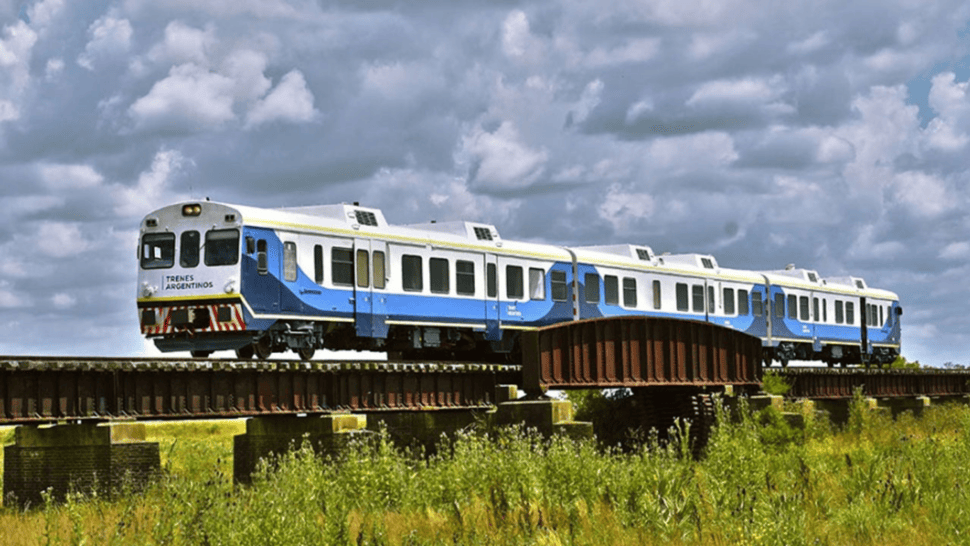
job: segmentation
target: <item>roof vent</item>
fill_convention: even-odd
[[[645,249],[639,248],[637,248],[636,251],[637,255],[640,260],[649,261],[651,260],[651,256],[649,251]]]
[[[489,228],[481,227],[473,227],[475,235],[478,240],[488,241],[492,241],[493,239],[491,231]]]
[[[714,269],[714,267],[712,259],[708,258],[704,257],[706,258],[701,258],[701,261],[704,268],[709,269]]]
[[[361,225],[374,226],[378,226],[376,215],[372,212],[365,211],[359,210],[355,210],[355,214],[357,223]]]

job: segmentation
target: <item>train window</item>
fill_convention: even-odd
[[[854,315],[854,302],[846,302],[845,306],[846,322],[848,324],[853,325],[855,324]]]
[[[332,281],[334,285],[352,286],[354,277],[353,258],[353,251],[349,248],[339,248],[335,247],[331,249],[331,259]]]
[[[324,254],[322,245],[314,245],[314,268],[315,274],[314,279],[317,284],[322,284],[324,280]]]
[[[259,239],[256,246],[257,250],[257,272],[261,275],[267,275],[268,273],[267,244],[265,240]]]
[[[587,303],[599,303],[600,295],[599,276],[595,273],[586,273],[585,278],[585,284],[584,288],[585,292],[585,299]]]
[[[227,229],[223,230],[211,230],[206,233],[205,250],[205,254],[204,261],[206,266],[216,266],[233,265],[238,263],[240,235],[238,229]]]
[[[529,268],[529,278],[530,300],[545,300],[545,274],[544,270],[535,268]]]
[[[799,298],[800,320],[803,321],[810,321],[810,311],[809,298],[806,296],[802,296]]]
[[[636,280],[632,278],[623,278],[623,306],[633,308],[637,307],[637,291]]]
[[[605,303],[609,305],[619,305],[619,288],[618,279],[616,276],[608,275],[604,277],[604,295]]]
[[[813,298],[813,320],[817,322],[820,320],[820,302],[819,298]]]
[[[566,272],[562,271],[550,271],[550,279],[551,297],[553,301],[567,301],[568,296]]]
[[[687,284],[681,283],[676,283],[676,289],[677,311],[689,311],[689,296]]]
[[[653,295],[653,301],[654,309],[661,309],[662,305],[662,300],[661,281],[657,280],[652,281]]]
[[[506,294],[508,299],[522,299],[524,294],[523,273],[522,267],[508,265],[506,268]]]
[[[430,282],[430,289],[432,293],[445,294],[449,293],[450,289],[450,284],[449,263],[447,259],[439,258],[432,258],[429,260]]]
[[[764,302],[762,298],[763,294],[759,291],[754,291],[751,293],[752,303],[752,315],[759,317],[764,315]]]
[[[487,298],[493,298],[497,297],[497,269],[495,264],[489,263],[486,267]]]
[[[246,244],[246,254],[252,254],[256,252],[256,243],[254,238],[248,236],[245,238]]]
[[[402,284],[403,290],[419,292],[423,291],[423,276],[422,257],[414,255],[402,255]]]
[[[356,262],[357,266],[357,270],[356,274],[357,280],[357,286],[361,288],[368,288],[370,284],[369,279],[369,271],[370,267],[369,260],[369,254],[367,250],[361,249],[357,249],[357,258]]]
[[[701,285],[692,285],[692,311],[700,313],[704,311],[704,287]]]
[[[774,314],[776,318],[784,318],[785,314],[785,299],[784,294],[780,293],[776,293],[774,300]]]
[[[457,260],[456,263],[456,292],[460,295],[475,295],[475,278],[474,263],[470,261]]]
[[[844,324],[844,302],[836,300],[835,305],[835,320],[836,324]]]
[[[384,289],[386,282],[386,268],[385,253],[382,251],[373,251],[373,286],[377,289]]]
[[[170,268],[174,266],[175,248],[175,235],[171,233],[151,233],[145,235],[142,240],[141,265],[142,269],[153,269]]]
[[[734,289],[730,288],[724,288],[723,291],[724,315],[734,315],[735,313]]]
[[[284,279],[289,282],[293,282],[297,280],[298,275],[297,262],[297,245],[293,242],[284,242]]]
[[[707,295],[707,309],[708,313],[716,313],[716,303],[715,288],[712,286],[708,286]]]
[[[738,314],[744,316],[749,315],[749,294],[747,290],[738,290]],[[760,303],[760,296],[759,301]]]
[[[798,305],[797,296],[793,295],[788,295],[787,299],[788,311],[788,318],[793,319],[797,319],[797,309]]]
[[[823,299],[821,300],[822,314],[822,320],[823,322],[827,322],[827,300]]]
[[[199,231],[187,231],[182,233],[180,239],[180,266],[184,268],[193,268],[199,265],[201,238]]]

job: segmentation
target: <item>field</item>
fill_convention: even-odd
[[[804,430],[790,429],[774,409],[733,422],[722,418],[702,461],[691,460],[687,446],[676,440],[662,447],[648,437],[641,448],[623,451],[559,438],[547,441],[516,429],[492,433],[469,430],[431,456],[401,452],[381,433],[335,460],[321,461],[305,448],[282,458],[275,470],[263,469],[251,487],[233,487],[231,476],[232,436],[242,431],[242,422],[150,424],[150,435],[161,442],[163,476],[144,493],[120,495],[117,499],[71,498],[67,504],[25,512],[0,508],[0,544],[198,544],[221,545],[278,544],[713,544],[877,544],[881,545],[970,544],[970,408],[963,406],[932,407],[917,419],[906,413],[895,421],[856,402],[847,425],[835,430],[826,421],[810,419]]]

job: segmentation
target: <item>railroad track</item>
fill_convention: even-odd
[[[432,362],[254,360],[114,358],[0,357],[0,424],[35,423],[88,420],[240,417],[273,414],[309,414],[348,411],[361,412],[410,411],[487,408],[493,406],[496,385],[516,383],[521,376],[520,366],[474,363]]]

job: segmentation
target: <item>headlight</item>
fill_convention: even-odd
[[[142,296],[145,298],[149,298],[154,295],[156,289],[148,284],[147,282],[142,282]]]
[[[236,286],[236,280],[234,279],[230,279],[226,284],[224,289],[225,293],[230,294],[232,294],[236,289],[235,284]]]
[[[182,207],[182,212],[183,216],[199,216],[202,211],[201,205],[197,204],[189,204]]]

